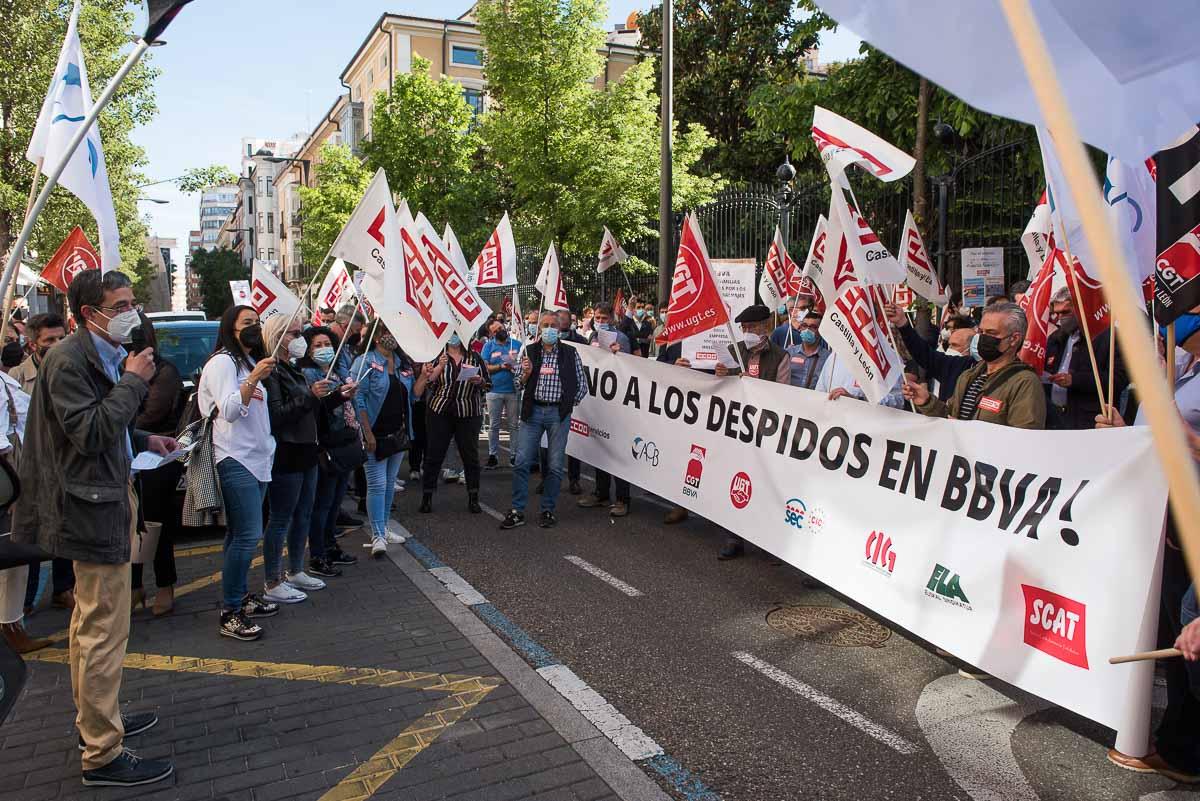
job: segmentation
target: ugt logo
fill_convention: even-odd
[[[865,542],[865,555],[864,564],[889,577],[894,573],[896,558],[896,552],[892,550],[892,539],[881,532],[872,531]]]
[[[645,462],[649,464],[653,467],[657,467],[660,460],[660,453],[655,443],[650,441],[645,440],[639,436],[634,438],[631,449],[632,456],[636,460]]]
[[[940,600],[951,605],[970,610],[971,606],[969,600],[961,587],[960,576],[953,573],[947,568],[937,563],[924,590],[926,596]]]

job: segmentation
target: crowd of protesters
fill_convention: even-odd
[[[612,519],[630,515],[630,482],[594,468],[594,492],[583,494],[583,464],[565,454],[572,412],[589,390],[577,348],[593,346],[691,369],[679,344],[660,341],[667,309],[634,297],[621,309],[604,302],[573,312],[529,312],[522,321],[494,313],[469,342],[454,334],[436,359],[416,364],[384,324],[364,321],[353,306],[261,319],[252,307],[232,306],[221,317],[216,344],[188,398],[178,368],[158,352],[153,325],[136,305],[124,274],[89,272],[74,280],[67,299],[78,330],[69,335],[62,317],[45,313],[26,320],[1,355],[0,452],[18,471],[26,488],[12,515],[13,540],[38,543],[50,556],[50,603],[72,611],[69,644],[85,784],[146,784],[171,774],[170,762],[133,757],[123,740],[155,725],[153,714],[122,714],[117,701],[131,612],[151,599],[153,615],[171,614],[177,577],[173,549],[185,525],[214,524],[224,527],[218,633],[244,642],[259,639],[282,604],[301,604],[359,560],[338,544],[348,529],[364,525],[371,557],[405,541],[403,530],[389,525],[396,495],[409,481],[420,489],[419,514],[435,513],[440,483],[464,481],[469,514],[479,514],[481,471],[511,468],[511,502],[499,528],[519,529],[536,494],[538,527],[554,528],[563,485],[581,509],[606,508]],[[1020,305],[998,296],[973,315],[951,308],[923,333],[903,308],[883,308],[906,368],[882,405],[918,414],[1033,429],[1078,429],[1141,422],[1122,363],[1114,362],[1113,406],[1101,402],[1094,370],[1108,380],[1108,332],[1095,337],[1092,362],[1069,293],[1054,296],[1045,370],[1040,374],[1018,358],[1028,323]],[[816,390],[835,402],[863,401],[866,396],[820,334],[822,310],[814,298],[801,295],[774,309],[752,304],[735,317],[741,339],[729,346],[738,368],[719,363],[712,372]],[[1163,639],[1189,656],[1171,667],[1168,715],[1158,732],[1158,751],[1145,759],[1109,754],[1121,766],[1200,781],[1199,631],[1195,595],[1173,532],[1169,529],[1163,588]],[[22,622],[40,596],[41,570],[0,572],[0,623],[9,646],[24,654],[50,645],[26,634]],[[1200,337],[1191,315],[1178,326],[1181,353],[1175,397],[1198,443],[1200,432]],[[149,522],[162,525],[152,563],[157,592],[147,599],[142,564],[129,565],[131,536]],[[132,457],[144,451],[170,456],[185,443],[193,450],[154,469],[131,472]],[[716,555],[723,561],[743,556],[748,545],[730,532]],[[348,494],[356,495],[364,521],[342,511]],[[673,506],[663,522],[681,523],[689,513]],[[460,469],[445,466],[452,442]],[[966,664],[963,675],[987,678]],[[253,564],[261,544],[261,573]]]

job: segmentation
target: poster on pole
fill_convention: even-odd
[[[251,305],[250,301],[251,295],[250,286],[250,282],[246,280],[233,280],[229,282],[234,305],[245,306]]]
[[[967,307],[985,307],[988,297],[1003,294],[1005,290],[1004,262],[1004,249],[1000,247],[986,247],[984,248],[965,248],[961,250],[963,305]]]
[[[712,260],[712,268],[715,281],[732,321],[743,310],[754,303],[755,291],[754,284],[756,263],[754,259]],[[727,326],[719,326],[703,333],[682,340],[682,358],[689,360],[693,367],[699,369],[714,369],[719,361],[730,367],[736,366],[736,359],[727,351],[731,342]]]

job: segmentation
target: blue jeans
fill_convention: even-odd
[[[318,470],[318,476],[316,493],[309,530],[309,550],[313,559],[324,558],[335,546],[336,521],[349,481],[350,473],[341,473]]]
[[[317,485],[317,468],[315,465],[307,470],[296,472],[273,473],[268,492],[270,502],[268,523],[264,535],[264,570],[269,582],[283,580],[282,555],[285,539],[288,547],[288,573],[297,573],[303,571],[305,547],[309,538],[310,522]]]
[[[262,506],[268,484],[258,481],[242,464],[229,456],[216,465],[226,512],[226,535],[223,549],[222,594],[223,610],[228,611],[239,610],[247,594],[248,572],[258,543],[262,535]]]
[[[538,459],[540,443],[543,432],[547,435],[549,472],[543,476],[544,485],[540,506],[542,511],[554,512],[564,472],[565,450],[571,420],[570,416],[560,420],[557,406],[542,406],[534,404],[529,420],[522,420],[519,429],[512,488],[512,509],[523,513],[528,502],[530,469]]]
[[[502,416],[505,428],[509,433],[509,449],[515,448],[515,434],[520,411],[517,393],[487,393],[486,397],[489,420],[489,456],[497,456],[499,452],[499,446]]]
[[[403,451],[381,460],[376,460],[373,454],[368,454],[364,467],[367,481],[367,494],[366,503],[370,522],[374,536],[382,537],[386,535],[386,528],[393,502],[395,490],[395,483],[405,456]]]

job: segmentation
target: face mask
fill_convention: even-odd
[[[302,358],[307,352],[307,342],[301,337],[295,337],[289,344],[287,349],[290,358],[296,360]]]
[[[613,331],[613,326],[609,323],[604,323],[597,326],[600,330],[609,331]]]
[[[969,356],[975,360],[980,362],[981,358],[979,351],[979,345],[980,335],[977,333],[972,336],[969,345]]]
[[[559,342],[559,331],[554,328],[547,328],[542,331],[541,339],[544,344],[555,345]]]
[[[536,324],[532,323],[527,323],[526,326],[527,336],[533,337],[537,335],[537,328]]]
[[[335,349],[330,346],[325,346],[314,349],[312,355],[314,361],[319,364],[326,365],[332,362],[335,354]]]
[[[131,309],[120,313],[114,317],[108,317],[101,312],[108,320],[106,330],[110,338],[117,342],[124,344],[131,342],[131,335],[133,330],[141,325],[140,316],[136,310]]]
[[[1003,340],[1001,338],[986,334],[977,334],[978,344],[976,349],[980,358],[984,361],[988,362],[992,362],[1004,355],[1005,351],[1001,350],[1000,344]]]
[[[447,343],[452,346],[461,346],[461,337],[456,333],[452,333]]]
[[[263,347],[264,344],[261,326],[256,323],[243,329],[238,336],[239,340],[247,350],[253,350]]]
[[[810,346],[814,345],[817,341],[817,333],[809,329],[803,329],[800,333],[800,339],[803,344]]]
[[[1074,315],[1067,315],[1059,318],[1058,327],[1069,334],[1073,333],[1078,327],[1078,322]]]
[[[502,329],[496,332],[495,336],[495,340],[500,343],[504,343],[508,340],[509,336],[507,331]]]
[[[777,311],[778,315],[785,316],[787,313],[787,308],[786,304],[778,306]]]
[[[944,347],[948,344],[950,336],[950,332],[944,328],[939,335],[940,342]]]
[[[394,351],[397,347],[397,343],[393,335],[388,334],[380,336],[376,343],[389,351]]]
[[[642,309],[638,309],[635,313],[636,318],[640,320],[644,318],[646,312]]]
[[[758,334],[751,332],[745,332],[742,340],[748,349],[753,349],[759,345],[762,341],[762,337]]]
[[[1187,339],[1200,330],[1200,313],[1186,313],[1175,319],[1176,343],[1177,346],[1181,346]],[[1167,334],[1167,326],[1159,326],[1161,335],[1165,341]],[[1171,358],[1169,354],[1167,358]]]

